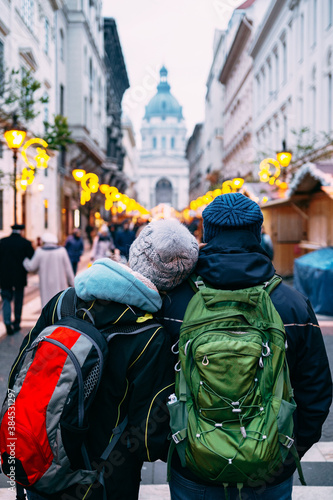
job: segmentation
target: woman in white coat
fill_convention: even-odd
[[[42,237],[43,246],[36,249],[34,255],[31,259],[25,258],[23,262],[25,269],[29,272],[38,272],[39,276],[39,283],[42,308],[56,294],[70,286],[74,286],[74,275],[71,263],[69,259],[68,254],[65,248],[58,245],[58,241],[56,236],[50,233],[45,233]]]

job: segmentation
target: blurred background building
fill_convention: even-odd
[[[181,210],[187,206],[189,201],[189,171],[188,162],[185,157],[186,137],[186,129],[182,109],[176,98],[171,94],[167,76],[167,69],[163,66],[160,71],[160,81],[157,87],[157,92],[147,105],[141,129],[142,141],[142,148],[140,154],[138,190],[140,203],[149,209],[163,203],[173,207],[177,210]]]

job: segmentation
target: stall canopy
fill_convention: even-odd
[[[314,310],[316,314],[333,315],[333,247],[327,247],[312,252],[294,260],[294,287],[299,291],[309,298]]]

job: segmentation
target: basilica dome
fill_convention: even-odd
[[[146,107],[146,110],[144,118],[149,121],[151,117],[158,117],[164,119],[168,117],[175,117],[179,120],[183,120],[182,108],[179,104],[177,100],[170,92],[170,86],[167,80],[168,70],[163,66],[160,71],[160,82],[157,87],[157,93],[150,101]]]

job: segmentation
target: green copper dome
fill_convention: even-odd
[[[145,117],[143,118],[149,121],[151,117],[159,117],[163,119],[167,117],[175,117],[179,120],[183,119],[182,108],[179,104],[175,97],[170,93],[170,86],[167,80],[168,70],[163,66],[160,71],[160,82],[157,87],[157,93],[150,101],[146,107]]]

